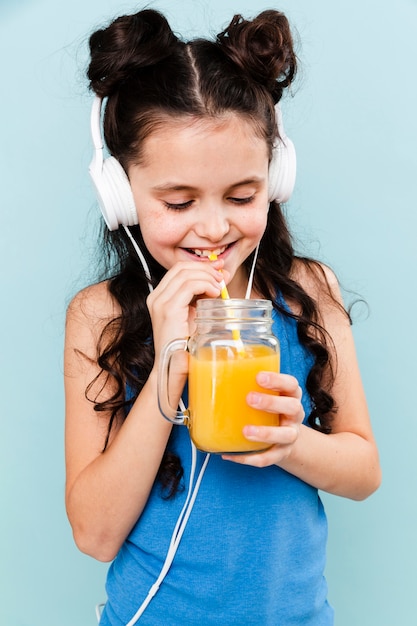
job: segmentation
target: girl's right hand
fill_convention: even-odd
[[[152,323],[155,352],[155,362],[154,367],[158,366],[159,357],[163,346],[174,339],[187,338],[191,335],[194,329],[194,319],[195,313],[193,304],[197,296],[215,298],[220,296],[221,289],[220,284],[227,276],[220,271],[223,266],[221,259],[213,262],[178,262],[167,272],[157,287],[150,294],[146,300]]]

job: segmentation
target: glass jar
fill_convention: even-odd
[[[171,342],[163,348],[158,380],[158,399],[161,412],[168,420],[188,426],[191,438],[198,449],[213,453],[245,453],[263,450],[270,446],[262,442],[254,442],[245,438],[242,431],[245,425],[279,425],[279,415],[249,407],[246,401],[247,395],[251,390],[273,395],[278,393],[260,387],[256,381],[256,374],[261,371],[279,372],[280,361],[279,342],[272,332],[272,304],[270,300],[228,299],[199,299],[196,304],[196,330],[188,340],[178,339]],[[169,377],[172,356],[178,350],[188,350],[188,410],[179,411],[170,406],[168,397]]]

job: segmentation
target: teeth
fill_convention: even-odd
[[[207,257],[207,258],[212,255],[214,255],[218,256],[225,251],[225,250],[227,246],[224,246],[224,247],[211,250],[207,250],[193,249],[191,250],[198,256],[203,257]]]

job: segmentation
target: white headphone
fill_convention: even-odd
[[[89,167],[89,172],[95,188],[100,208],[109,230],[116,230],[120,225],[131,226],[138,224],[137,213],[129,180],[123,168],[116,158],[111,156],[104,159],[103,153],[104,143],[101,131],[101,117],[102,99],[96,96],[93,102],[91,113],[91,133],[95,151]],[[281,108],[278,103],[275,107],[279,138],[274,147],[271,161],[269,167],[268,189],[269,193],[269,201],[275,200],[281,203],[286,202],[291,195],[295,184],[296,170],[296,155],[293,142],[286,136],[283,125]]]

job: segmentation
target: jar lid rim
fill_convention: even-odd
[[[196,305],[197,309],[210,309],[219,307],[220,308],[230,308],[234,309],[239,308],[272,308],[272,304],[271,300],[263,299],[254,299],[234,298],[224,299],[203,298],[196,300]]]

